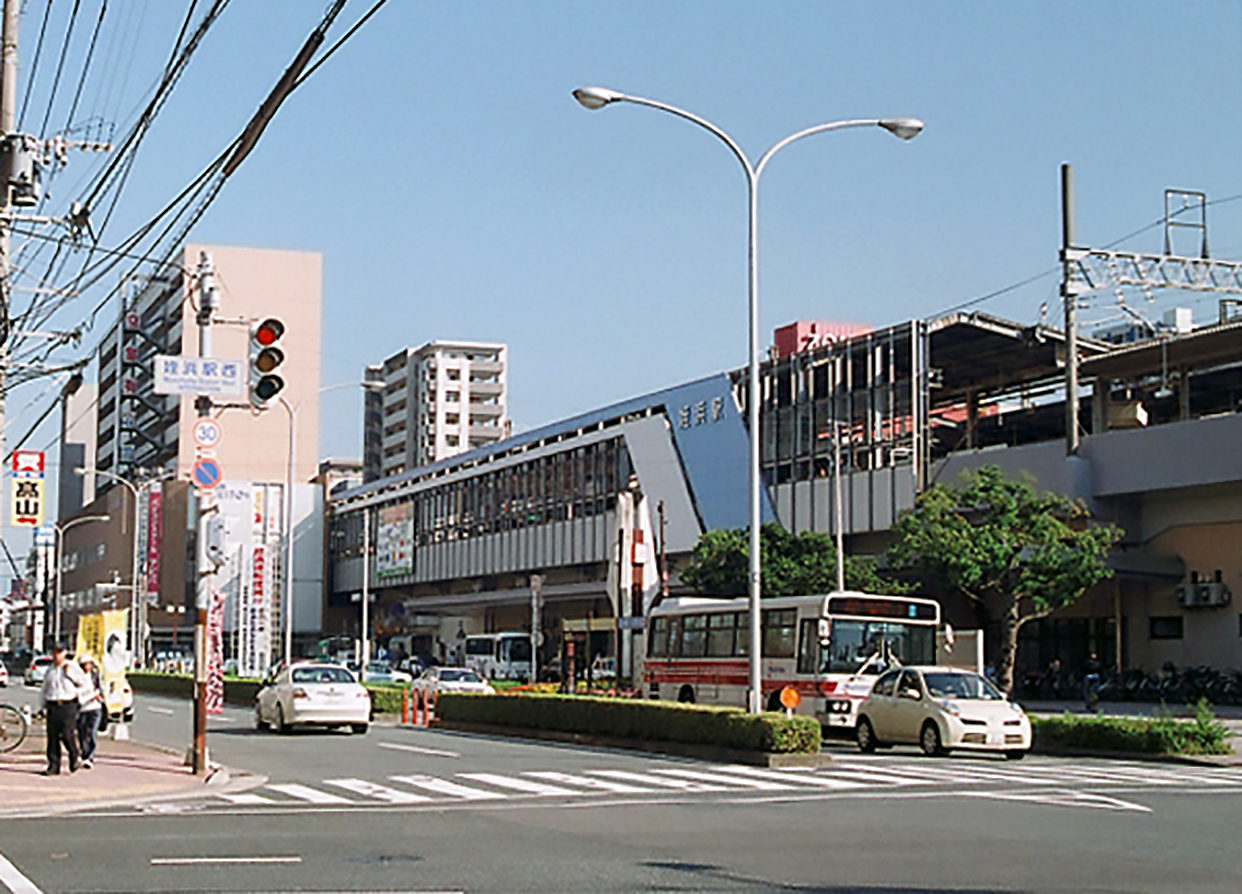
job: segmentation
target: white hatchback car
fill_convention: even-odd
[[[347,726],[355,733],[367,733],[371,710],[370,695],[349,670],[335,664],[298,664],[279,670],[256,695],[255,724],[260,730],[274,726],[279,732],[288,732],[292,727],[302,725],[331,726]]]
[[[942,755],[953,749],[989,750],[1003,752],[1008,759],[1022,759],[1031,746],[1031,728],[1029,720],[1020,707],[1010,701],[987,679],[971,671],[947,667],[923,666],[893,669],[880,676],[859,708],[856,737],[859,748],[865,752],[899,743],[918,744],[927,755]]]

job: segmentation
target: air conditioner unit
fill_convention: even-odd
[[[1176,589],[1176,596],[1177,604],[1182,607],[1190,607],[1194,605],[1195,591],[1198,585],[1190,584],[1179,584]]]
[[[1199,583],[1180,584],[1176,589],[1177,605],[1188,608],[1198,608],[1221,607],[1229,605],[1232,599],[1232,594],[1226,585],[1222,582],[1203,582]]]

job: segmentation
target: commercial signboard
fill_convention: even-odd
[[[128,629],[128,609],[121,609],[80,616],[75,647],[75,656],[89,655],[94,658],[100,671],[102,687],[109,713],[118,713],[123,711],[125,675],[128,659],[126,640]]]
[[[223,677],[224,655],[225,596],[222,591],[212,588],[207,620],[207,686],[205,707],[208,714],[222,714],[224,709],[224,681]]]
[[[413,504],[409,502],[381,508],[378,513],[376,544],[376,573],[379,578],[394,577],[411,574],[414,569],[413,534]]]
[[[145,580],[148,602],[157,603],[160,591],[160,555],[163,531],[162,502],[162,491],[156,486],[147,494],[146,530],[146,569]]]
[[[11,509],[11,525],[22,527],[38,527],[43,523],[44,507],[44,455],[41,451],[23,450],[14,450],[12,456]]]

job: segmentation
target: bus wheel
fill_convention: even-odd
[[[775,690],[769,694],[767,705],[767,711],[772,712],[783,712],[784,708],[781,702],[780,694],[780,690]]]
[[[688,685],[683,685],[680,690],[678,696],[678,701],[682,703],[695,703],[695,698],[694,691],[692,687]]]

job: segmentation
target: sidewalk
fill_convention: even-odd
[[[46,742],[41,724],[35,723],[27,739],[17,751],[0,755],[0,817],[55,813],[94,807],[119,806],[139,800],[194,795],[209,786],[214,790],[229,783],[229,773],[222,768],[204,778],[194,776],[184,764],[182,757],[131,741],[115,741],[101,737],[92,768],[69,774],[67,756],[62,756],[62,770],[60,776],[48,777],[41,775],[46,766]]]

